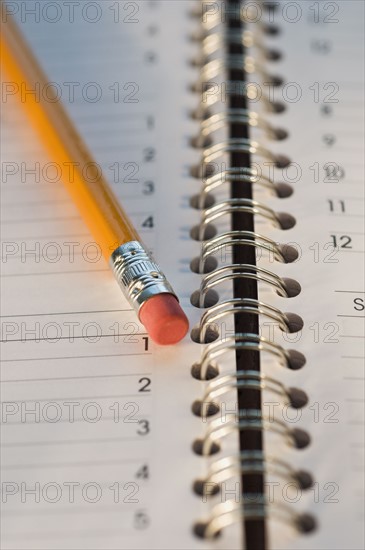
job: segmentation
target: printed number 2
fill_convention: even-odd
[[[152,389],[148,389],[151,384],[151,379],[147,377],[144,377],[139,380],[140,385],[141,384],[142,384],[140,388],[139,387],[139,392],[150,392],[151,390]]]

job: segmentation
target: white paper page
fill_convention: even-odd
[[[276,142],[259,138],[272,151],[287,155],[295,165],[285,170],[274,169],[274,180],[292,185],[295,194],[286,199],[276,199],[256,190],[256,197],[275,210],[292,214],[296,220],[296,226],[287,231],[275,229],[268,224],[260,226],[260,232],[280,243],[294,243],[300,252],[299,260],[290,264],[259,261],[259,265],[300,283],[302,291],[296,298],[281,298],[267,288],[260,291],[261,299],[284,311],[299,314],[304,322],[303,330],[295,334],[283,334],[280,329],[268,320],[261,320],[262,333],[287,349],[296,349],[305,355],[306,363],[301,370],[291,371],[266,358],[262,362],[262,371],[288,386],[303,389],[309,398],[308,405],[299,411],[279,406],[279,399],[268,392],[263,393],[267,415],[271,406],[276,407],[274,416],[292,428],[301,428],[308,432],[312,441],[306,449],[294,449],[281,437],[277,438],[268,430],[265,438],[267,454],[286,461],[294,469],[304,469],[312,474],[315,484],[309,491],[294,489],[291,478],[279,479],[271,473],[266,479],[270,513],[269,543],[271,548],[359,549],[364,547],[363,505],[364,497],[364,376],[363,371],[364,351],[364,235],[364,112],[363,99],[364,77],[364,2],[341,2],[318,2],[280,3],[270,19],[279,29],[280,35],[265,39],[266,44],[282,53],[282,60],[265,64],[268,72],[284,78],[284,85],[274,90],[273,98],[286,106],[286,112],[264,116],[275,126],[288,130],[288,139]],[[277,514],[279,503],[298,513],[311,513],[319,525],[312,534],[302,535],[290,528],[290,516],[281,522]]]
[[[170,548],[203,548],[207,546],[192,534],[194,522],[207,517],[212,507],[192,492],[193,480],[206,475],[208,460],[192,453],[192,442],[206,433],[207,425],[191,413],[191,403],[202,394],[204,384],[191,377],[190,370],[199,357],[203,346],[191,342],[189,334],[177,347],[162,349],[152,345],[102,259],[98,257],[93,240],[63,188],[58,173],[43,151],[10,92],[3,102],[2,253],[2,416],[3,514],[2,545],[3,549]],[[42,13],[42,2],[18,2],[17,18],[51,80],[57,84],[66,107],[144,239],[171,280],[194,327],[202,312],[190,305],[190,293],[198,288],[201,277],[189,270],[190,260],[199,253],[200,245],[189,238],[190,228],[199,220],[198,212],[189,207],[189,197],[197,191],[197,181],[189,176],[190,166],[200,158],[188,145],[199,126],[187,116],[198,100],[188,89],[197,72],[188,64],[196,49],[188,40],[193,23],[189,15],[193,2],[102,2],[75,4],[73,13],[65,2]],[[241,531],[239,525],[216,541],[216,548],[241,548]],[[235,436],[225,443],[225,453],[238,452]]]

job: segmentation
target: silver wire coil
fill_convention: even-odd
[[[243,278],[255,280],[272,286],[280,296],[287,297],[289,296],[287,287],[285,281],[276,274],[268,270],[252,264],[231,264],[217,269],[212,272],[205,275],[201,282],[199,290],[199,307],[203,308],[205,303],[205,298],[208,291],[211,290],[222,283],[235,279]]]
[[[253,215],[261,216],[271,221],[273,225],[279,228],[282,228],[282,222],[280,216],[273,210],[260,202],[249,199],[243,199],[229,199],[222,201],[211,207],[203,210],[201,217],[201,221],[199,225],[198,239],[202,241],[204,240],[205,230],[206,226],[218,220],[224,216],[233,214],[236,212],[242,212]]]
[[[207,85],[207,89],[201,91],[199,103],[198,107],[192,112],[193,117],[197,119],[205,119],[211,115],[210,110],[213,107],[217,104],[221,105],[223,94],[226,99],[233,96],[240,95],[241,97],[250,98],[250,88],[246,85],[243,86],[240,81],[233,81],[227,80],[225,83],[224,89],[220,86],[217,85],[216,92],[214,87]],[[263,103],[268,110],[272,110],[272,103],[268,97],[262,94],[259,101]]]
[[[218,340],[206,346],[202,354],[202,356],[198,364],[200,368],[200,380],[207,380],[209,366],[214,365],[217,359],[231,351],[244,350],[262,352],[266,352],[277,358],[280,364],[290,369],[291,359],[290,353],[281,346],[262,336],[256,334],[246,333],[237,333],[232,336],[228,336],[225,340]]]
[[[230,167],[204,179],[198,199],[197,206],[200,210],[205,208],[207,196],[214,191],[232,182],[246,184],[257,185],[268,190],[277,197],[283,196],[289,196],[291,192],[291,188],[285,184],[275,184],[272,179],[264,175],[259,175],[255,169],[251,168],[246,168]]]
[[[211,60],[207,60],[205,64],[202,65],[199,78],[196,84],[196,88],[201,87],[202,84],[208,85],[210,81],[218,77],[223,76],[225,77],[227,72],[234,70],[243,71],[249,74],[253,74],[255,73],[259,74],[262,80],[267,83],[275,83],[275,79],[270,74],[263,70],[262,65],[256,61],[253,57],[239,54],[234,54],[224,58],[218,58]]]
[[[246,409],[239,410],[235,413],[226,413],[224,423],[220,417],[209,421],[206,424],[207,428],[204,437],[199,441],[200,453],[203,456],[209,456],[220,450],[219,444],[217,447],[217,442],[221,442],[224,438],[233,433],[244,431],[269,431],[275,433],[281,437],[291,446],[298,448],[304,448],[309,444],[310,440],[309,435],[304,431],[298,428],[291,428],[282,420],[268,415],[262,414],[262,411],[257,409]]]
[[[192,115],[201,122],[199,132],[191,144],[202,149],[201,163],[192,173],[203,181],[194,204],[201,212],[200,222],[194,229],[193,237],[202,242],[200,254],[193,270],[203,274],[195,305],[205,308],[207,294],[221,284],[238,279],[250,279],[270,286],[282,297],[291,297],[285,280],[275,273],[256,265],[231,263],[216,266],[213,272],[208,265],[209,259],[238,246],[253,247],[257,253],[265,252],[273,259],[285,263],[296,260],[295,253],[254,230],[228,230],[208,238],[212,223],[237,212],[263,217],[282,230],[292,227],[282,215],[260,202],[251,198],[223,198],[212,205],[211,194],[226,189],[226,184],[258,185],[279,197],[289,196],[291,189],[283,184],[278,184],[265,175],[260,175],[251,167],[210,167],[226,156],[239,153],[261,157],[282,168],[291,163],[287,158],[274,153],[257,141],[243,137],[227,137],[222,140],[222,130],[227,131],[231,125],[260,129],[268,138],[281,139],[287,135],[284,131],[275,129],[263,116],[246,108],[225,107],[226,98],[241,97],[251,100],[250,83],[239,79],[239,73],[257,73],[267,81],[274,80],[265,70],[264,59],[268,51],[258,33],[228,27],[222,20],[220,9],[202,21],[200,34],[201,50],[194,60],[200,72],[194,89],[200,92],[199,103]],[[299,389],[287,387],[274,377],[243,367],[237,371],[219,373],[219,366],[227,354],[241,351],[267,353],[283,366],[294,369],[295,353],[258,334],[238,332],[218,339],[204,346],[200,360],[194,366],[198,373],[196,377],[206,382],[201,397],[193,403],[193,411],[207,423],[203,438],[194,442],[193,448],[199,455],[210,456],[220,451],[220,443],[229,435],[248,431],[273,432],[296,448],[305,448],[310,442],[309,434],[299,428],[294,428],[279,418],[268,416],[258,409],[239,410],[232,414],[227,413],[224,418],[210,418],[219,412],[222,399],[230,392],[243,389],[264,390],[280,396],[283,403],[299,409],[307,403],[307,395]],[[300,531],[310,531],[316,523],[310,515],[296,513],[290,506],[276,502],[267,502],[265,496],[243,493],[239,502],[229,500],[214,507],[207,521],[200,523],[196,531],[204,538],[212,539],[226,527],[237,522],[267,518],[271,513],[286,523],[292,524]],[[276,457],[268,456],[261,450],[239,452],[236,456],[230,456],[211,461],[206,476],[197,482],[203,492],[207,484],[220,485],[233,477],[269,473],[296,483],[307,489],[313,481],[309,473],[295,470],[286,462]],[[195,330],[195,341],[205,343],[208,330],[227,317],[245,314],[270,318],[285,332],[294,332],[300,329],[292,327],[290,315],[269,304],[255,298],[238,297],[216,302],[204,311]],[[245,19],[240,1],[235,6],[229,5],[229,18]],[[280,106],[274,104],[263,94],[259,99],[269,111],[280,110]],[[245,53],[230,53],[239,50],[239,46],[256,49],[258,54],[255,58]],[[224,88],[213,81],[223,78]]]
[[[311,487],[314,482],[310,473],[306,471],[293,469],[289,463],[272,455],[268,455],[259,449],[255,451],[241,451],[239,455],[227,456],[210,463],[207,475],[204,479],[195,482],[195,489],[197,493],[205,496],[215,495],[221,484],[237,476],[257,473],[264,474],[270,474],[283,479],[287,481],[297,483],[301,489],[307,489]]]
[[[258,249],[267,251],[271,257],[281,262],[286,263],[287,259],[282,246],[269,238],[252,231],[229,231],[217,235],[210,239],[203,242],[199,259],[199,273],[204,273],[205,265],[207,259],[221,251],[227,252],[226,251],[228,247],[243,246],[250,246]]]
[[[224,33],[218,32],[211,33],[201,38],[201,47],[203,60],[206,60],[217,52],[221,52],[229,45],[241,45],[247,48],[257,47],[260,51],[265,52],[266,48],[262,40],[259,40],[257,36],[251,31],[245,30],[244,31],[235,29],[226,29]]]
[[[195,142],[199,144],[199,139],[204,146],[205,139],[218,130],[222,128],[227,128],[232,123],[259,128],[266,132],[269,137],[275,138],[277,134],[276,130],[256,112],[245,109],[230,109],[225,112],[216,113],[205,119],[201,122],[200,135]]]
[[[250,139],[240,138],[230,138],[208,147],[203,150],[202,164],[205,165],[214,161],[227,153],[245,153],[254,154],[263,157],[276,164],[280,161],[279,157],[261,145],[256,141]]]
[[[272,516],[277,520],[284,522],[287,525],[291,525],[298,533],[309,532],[316,528],[316,523],[313,517],[309,514],[296,512],[289,505],[282,502],[268,502],[262,495],[252,494],[247,494],[239,501],[231,499],[216,505],[213,509],[209,519],[196,525],[195,532],[203,538],[211,540],[221,533],[222,530],[236,523],[249,519],[253,520],[269,518]]]
[[[195,402],[195,412],[205,420],[210,415],[218,413],[220,409],[215,400],[220,399],[233,389],[246,388],[254,389],[258,391],[265,390],[280,396],[286,401],[283,403],[297,409],[304,407],[307,403],[307,398],[305,393],[295,388],[288,388],[274,378],[253,370],[243,370],[221,375],[209,382],[204,391],[202,398]]]
[[[215,325],[215,322],[221,320],[229,315],[234,315],[243,313],[247,313],[264,316],[276,322],[283,332],[291,333],[292,331],[289,319],[282,311],[275,307],[258,300],[251,298],[241,298],[239,297],[226,300],[215,305],[205,311],[200,320],[198,328],[200,340],[203,344],[205,341],[205,337],[209,326]]]

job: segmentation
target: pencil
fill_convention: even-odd
[[[101,249],[128,301],[136,311],[140,321],[146,328],[151,338],[158,344],[165,345],[175,344],[185,336],[188,330],[188,321],[178,302],[178,298],[164,275],[145,247],[132,223],[108,184],[58,98],[52,96],[52,89],[47,78],[27,44],[15,22],[6,11],[5,5],[1,2],[1,65],[15,90],[25,86],[27,90],[47,89],[47,102],[41,95],[27,94],[21,103],[26,113],[52,160],[61,167],[73,166],[72,182],[66,170],[62,170],[62,180],[85,222]]]

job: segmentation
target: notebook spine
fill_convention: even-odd
[[[235,476],[241,477],[274,475],[295,482],[302,491],[312,486],[313,480],[309,472],[296,470],[278,457],[265,455],[261,448],[241,451],[235,456],[220,454],[224,438],[233,433],[256,432],[260,435],[267,431],[274,432],[296,448],[305,448],[311,440],[308,433],[277,418],[267,417],[260,408],[245,408],[225,417],[225,421],[218,417],[221,399],[231,391],[249,390],[255,392],[268,391],[280,396],[285,404],[298,409],[306,405],[309,397],[299,388],[288,388],[275,378],[259,370],[241,364],[230,372],[220,372],[219,364],[228,352],[256,354],[268,353],[286,368],[296,370],[305,365],[305,357],[296,350],[288,350],[253,331],[236,331],[227,337],[219,333],[219,323],[227,318],[267,318],[274,322],[286,333],[298,332],[304,324],[299,316],[286,313],[256,297],[237,295],[229,299],[220,300],[215,289],[227,282],[251,281],[272,287],[281,297],[295,297],[301,290],[299,283],[279,276],[273,271],[259,267],[254,262],[238,263],[236,250],[243,248],[268,254],[273,260],[288,264],[298,258],[296,248],[278,243],[254,230],[240,229],[232,223],[232,229],[217,234],[214,223],[241,214],[253,220],[261,216],[283,231],[292,228],[296,221],[290,214],[276,212],[264,203],[249,197],[256,186],[264,188],[280,199],[292,195],[292,188],[261,174],[249,163],[245,166],[235,164],[236,155],[258,156],[282,168],[291,163],[287,157],[273,153],[259,142],[248,138],[250,128],[256,128],[271,139],[285,139],[285,130],[273,127],[262,115],[242,107],[242,102],[231,100],[237,97],[249,98],[249,87],[240,73],[257,72],[267,82],[281,86],[282,80],[267,73],[263,62],[243,53],[232,53],[236,46],[255,47],[262,59],[279,57],[279,52],[266,49],[261,38],[264,31],[264,25],[249,32],[239,25],[228,25],[218,9],[215,16],[204,19],[195,38],[201,45],[200,52],[194,62],[199,68],[199,78],[192,88],[200,94],[200,101],[192,116],[199,121],[200,131],[192,140],[192,146],[200,149],[202,156],[199,166],[192,167],[191,174],[201,182],[199,193],[190,199],[192,206],[201,212],[200,223],[192,229],[192,237],[201,242],[201,253],[191,264],[193,271],[202,275],[200,287],[190,298],[194,306],[205,309],[198,325],[192,330],[192,340],[206,345],[199,361],[193,366],[192,375],[204,384],[200,397],[192,403],[192,412],[205,421],[205,435],[193,444],[194,452],[205,457],[218,456],[210,460],[207,476],[194,482],[193,489],[197,495],[212,496],[220,492],[222,484]],[[264,490],[251,494],[246,488],[239,501],[227,500],[212,507],[208,516],[195,524],[194,531],[197,536],[207,539],[216,537],[226,527],[236,522],[263,521],[269,516],[289,523],[301,532],[310,532],[316,527],[315,519],[309,514],[298,514],[290,505],[269,501]],[[233,185],[247,186],[250,191],[246,197],[228,197],[217,201],[216,195]],[[234,261],[219,266],[216,256],[228,249]],[[280,113],[283,108],[263,96],[262,101],[268,111]],[[230,2],[230,17],[242,18],[241,4]],[[221,90],[214,92],[217,82],[224,83],[224,93],[231,101],[222,101]],[[241,126],[243,137],[232,137]]]

